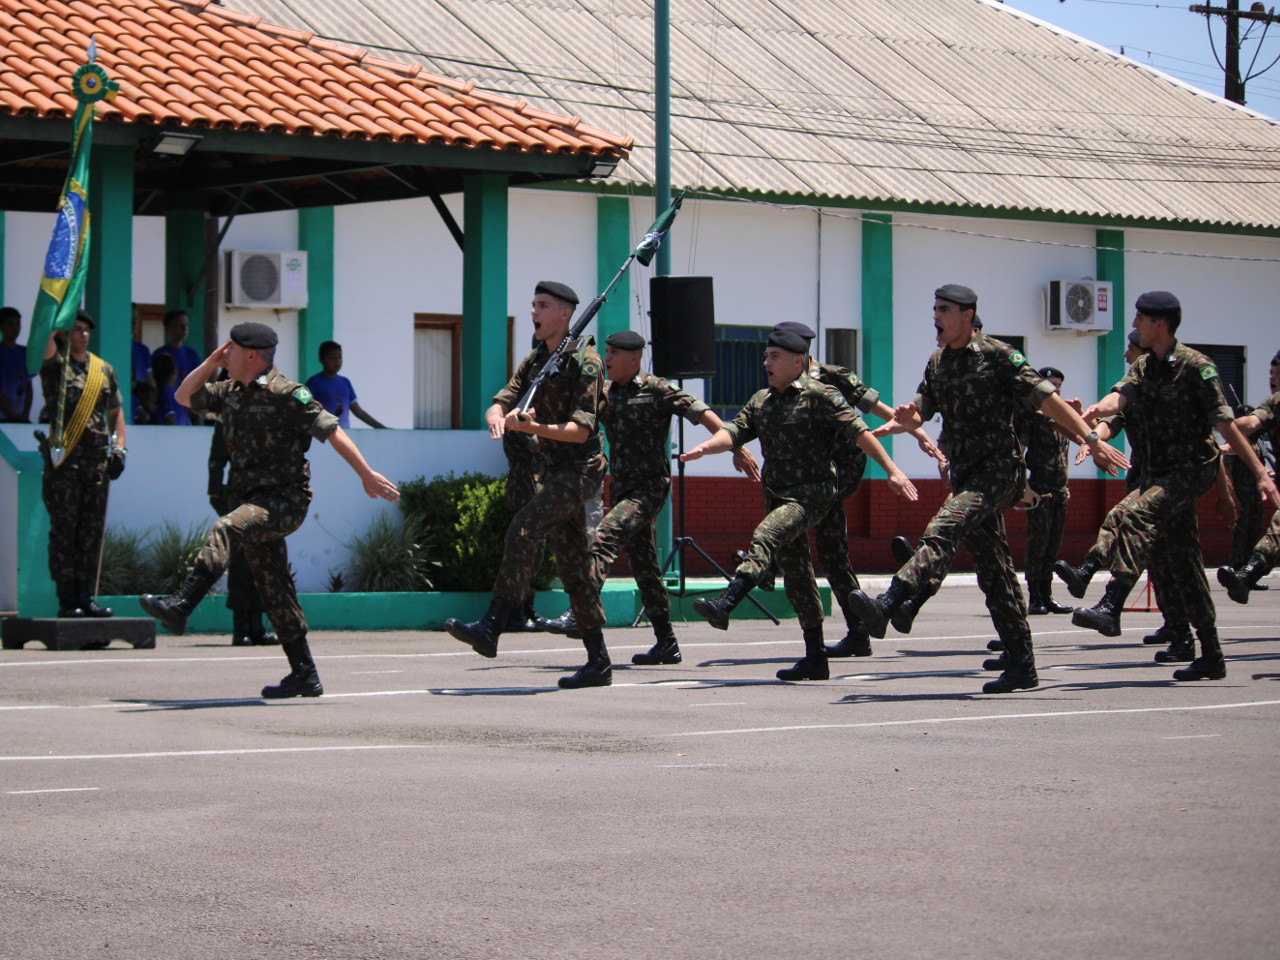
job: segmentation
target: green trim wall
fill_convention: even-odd
[[[57,609],[56,591],[49,574],[47,545],[49,530],[49,518],[42,501],[43,462],[39,454],[32,451],[20,451],[4,432],[0,431],[0,457],[15,471],[17,489],[16,518],[16,598],[18,610],[25,616],[55,616]]]
[[[318,351],[320,343],[334,339],[335,315],[334,275],[336,266],[335,237],[335,209],[331,207],[299,209],[297,227],[299,248],[308,253],[308,306],[298,314],[297,380],[303,381],[320,370]]]
[[[894,397],[894,277],[892,216],[884,214],[868,214],[862,224],[861,239],[861,318],[863,367],[862,378],[887,398]],[[867,477],[884,478],[886,473],[877,463],[868,462]],[[887,451],[892,455],[893,437],[886,437],[882,442]]]
[[[116,146],[94,146],[90,163],[91,240],[89,244],[89,274],[86,286],[86,309],[96,320],[91,349],[115,368],[124,411],[131,407],[132,275],[134,170],[132,148]]]
[[[630,230],[630,201],[624,197],[601,196],[596,201],[596,266],[597,288],[591,294],[604,290],[632,249]],[[631,275],[629,271],[617,283],[597,315],[598,343],[602,345],[607,335],[630,329]]]
[[[209,263],[209,273],[201,281],[201,272],[205,265],[206,253],[206,218],[202,210],[171,211],[165,215],[165,310],[179,309],[187,311],[190,326],[185,344],[195,350],[202,358],[211,352],[208,348],[216,333],[207,329],[209,323],[216,323],[216,318],[207,318],[204,291],[211,279],[216,282],[219,275],[219,263]]]
[[[1128,302],[1125,283],[1124,231],[1100,228],[1096,233],[1096,276],[1098,280],[1109,281],[1113,284],[1113,331],[1097,339],[1097,396],[1102,399],[1124,375],[1127,369],[1123,357],[1128,331]],[[1123,442],[1115,442],[1114,446],[1123,449]],[[1105,476],[1104,471],[1098,470],[1098,477]]]
[[[467,176],[464,187],[464,237],[461,425],[463,429],[477,429],[483,427],[483,417],[494,394],[507,379],[507,332],[509,209],[508,183],[505,176],[489,174]]]

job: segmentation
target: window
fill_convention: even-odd
[[[1244,393],[1245,371],[1245,350],[1244,346],[1200,344],[1187,344],[1192,348],[1208,356],[1213,362],[1219,373],[1228,404],[1233,407],[1249,402]]]
[[[732,419],[755,393],[768,386],[762,364],[763,355],[772,326],[741,326],[717,325],[715,329],[716,375],[707,380],[707,404],[725,421]]]
[[[824,362],[831,365],[842,366],[857,374],[859,370],[857,347],[858,343],[858,330],[854,329],[830,328],[825,331],[825,345]]]
[[[461,375],[462,315],[418,313],[414,315],[414,429],[461,429],[461,404],[460,389]],[[507,371],[512,372],[514,363],[512,337],[514,318],[509,316],[507,320]],[[504,384],[494,384],[491,393],[496,393]]]
[[[1020,353],[1026,356],[1025,336],[1014,335],[989,334],[992,338],[1006,343]]]

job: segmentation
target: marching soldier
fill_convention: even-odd
[[[1280,493],[1234,422],[1216,370],[1208,358],[1176,340],[1182,317],[1180,302],[1171,292],[1153,291],[1138,297],[1133,325],[1147,354],[1139,359],[1108,396],[1084,412],[1089,421],[1125,411],[1132,440],[1143,451],[1144,475],[1139,486],[1110,511],[1118,518],[1111,577],[1103,597],[1094,607],[1076,609],[1072,619],[1076,625],[1094,629],[1106,636],[1119,636],[1123,604],[1158,546],[1171,583],[1177,583],[1200,642],[1201,656],[1173,674],[1175,680],[1222,679],[1227,673],[1216,630],[1216,614],[1204,573],[1194,515],[1196,502],[1208,491],[1220,473],[1219,451],[1211,435],[1215,427],[1258,478],[1259,494],[1280,506]]]
[[[917,491],[837,389],[818,383],[808,373],[808,342],[796,333],[774,329],[769,336],[763,362],[770,386],[754,395],[729,425],[681,456],[685,462],[739,447],[758,437],[764,454],[763,480],[767,514],[754,531],[749,551],[736,568],[734,578],[719,599],[697,599],[693,607],[718,629],[727,629],[730,613],[775,565],[782,572],[786,597],[796,611],[803,632],[805,656],[792,667],[777,671],[779,680],[821,680],[829,678],[828,656],[822,633],[822,611],[805,533],[822,519],[837,497],[837,472],[830,453],[840,444],[854,444],[886,470],[891,488],[904,499],[917,500]]]
[[[329,443],[359,476],[366,494],[393,502],[400,498],[396,485],[371,469],[334,416],[326,412],[304,385],[284,377],[273,365],[278,334],[266,324],[250,322],[233,326],[229,339],[191,372],[176,391],[176,400],[192,410],[220,415],[231,464],[227,483],[229,512],[216,522],[186,579],[174,594],[161,597],[145,594],[139,598],[143,609],[177,635],[184,633],[189,615],[225,571],[236,548],[243,550],[257,586],[260,600],[280,639],[292,671],[280,683],[262,688],[264,698],[317,697],[324,693],[307,640],[307,627],[289,568],[285,538],[302,524],[312,497],[307,452],[313,438]],[[220,367],[226,369],[230,379],[210,383]]]
[[[597,589],[590,578],[584,507],[587,499],[600,487],[607,465],[599,434],[599,420],[604,402],[603,365],[589,338],[565,360],[558,373],[543,382],[527,415],[516,409],[524,393],[568,334],[578,296],[564,283],[543,280],[536,286],[532,304],[532,321],[538,346],[525,357],[504,389],[497,394],[485,417],[492,439],[500,439],[509,431],[532,435],[538,442],[538,487],[532,498],[520,508],[510,523],[489,609],[479,621],[465,622],[450,617],[445,623],[446,631],[484,657],[493,658],[511,612],[524,602],[541,559],[545,538],[552,538],[560,578],[569,597],[588,657],[586,665],[558,682],[562,688],[606,686],[612,683],[612,666],[603,637],[604,614]]]
[[[88,351],[89,333],[96,326],[92,317],[81,309],[67,337],[66,395],[59,397],[64,371],[54,335],[47,344],[40,373],[43,395],[51,420],[60,420],[61,433],[47,439],[37,432],[45,462],[42,484],[43,499],[50,515],[49,568],[57,589],[60,617],[111,617],[112,611],[97,604],[94,594],[105,529],[109,482],[119,478],[125,466],[125,421],[114,367]]]
[[[1024,447],[1028,474],[1026,502],[1033,508],[1027,515],[1027,541],[1024,570],[1029,600],[1028,611],[1029,615],[1070,614],[1073,608],[1055,601],[1052,595],[1052,566],[1057,558],[1065,524],[1067,503],[1070,495],[1068,481],[1070,440],[1056,432],[1054,422],[1041,413],[1024,408],[1015,415],[1015,428]],[[1045,367],[1037,372],[1060,393],[1065,374],[1053,367]]]
[[[945,576],[961,543],[968,546],[1004,654],[983,664],[985,669],[1001,669],[1001,676],[983,686],[983,693],[1006,693],[1038,685],[1025,601],[1018,586],[1004,527],[1003,513],[1021,498],[1025,485],[1025,469],[1012,421],[1017,405],[1028,402],[1090,446],[1096,463],[1112,472],[1128,463],[1118,451],[1098,443],[1098,437],[1014,348],[974,330],[978,295],[965,285],[946,284],[934,293],[934,325],[939,349],[931,356],[913,402],[896,408],[894,420],[876,431],[879,435],[913,430],[940,411],[946,436],[952,492],[927,527],[910,561],[898,571],[887,591],[876,599],[856,590],[851,599],[870,635],[882,638],[896,611],[922,590]]]

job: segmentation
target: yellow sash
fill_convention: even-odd
[[[61,460],[53,465],[60,466],[76,447],[97,405],[105,379],[105,365],[101,358],[89,352],[87,373],[85,384],[69,423],[65,427],[60,438],[56,436],[51,441],[53,446],[61,446],[64,452]],[[68,357],[64,371],[64,378],[69,374],[70,359]]]

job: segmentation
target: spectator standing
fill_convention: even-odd
[[[325,410],[338,417],[340,426],[348,430],[350,426],[350,414],[354,413],[357,418],[374,428],[385,428],[385,424],[381,423],[361,407],[351,381],[339,373],[343,364],[342,346],[334,341],[326,341],[320,345],[318,353],[322,371],[308,379],[306,385],[312,394]]]
[[[28,423],[33,396],[32,378],[27,371],[26,347],[16,342],[21,330],[21,313],[13,307],[2,307],[0,311],[0,422]]]

